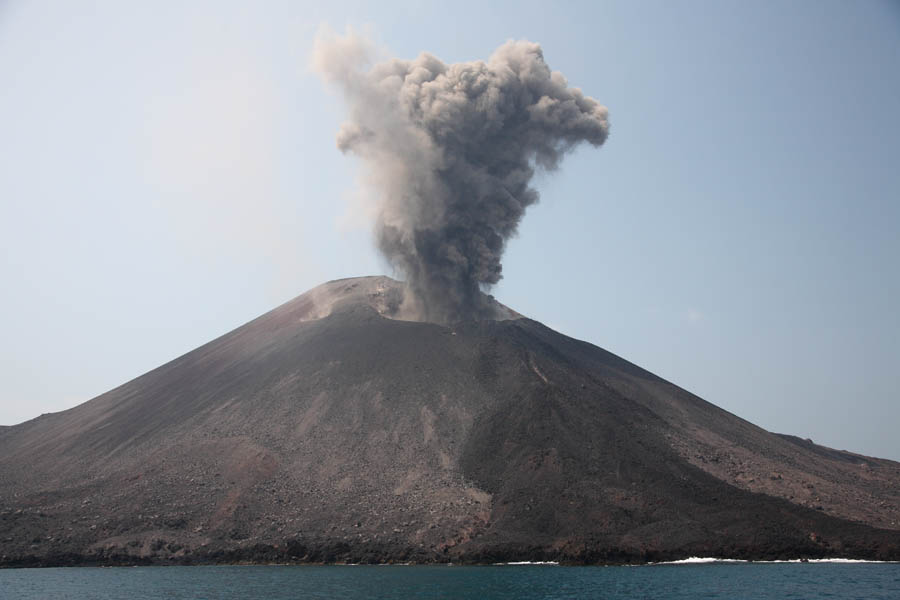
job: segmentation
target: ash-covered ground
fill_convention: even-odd
[[[494,302],[496,318],[443,325],[416,321],[405,310],[403,285],[382,276],[328,282],[218,339],[76,408],[0,429],[0,565],[135,564],[238,562],[486,562],[521,560],[604,563],[668,560],[700,555],[755,559],[837,557],[900,560],[900,463],[828,449],[794,437],[769,433],[595,346],[561,335]]]

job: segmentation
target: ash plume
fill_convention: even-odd
[[[506,41],[488,60],[448,64],[425,52],[413,60],[392,59],[372,65],[374,49],[366,39],[348,31],[348,35],[319,34],[314,50],[313,67],[328,81],[338,86],[347,100],[350,114],[337,136],[338,149],[361,157],[374,197],[375,240],[379,249],[392,265],[405,276],[416,309],[423,320],[442,322],[493,317],[493,305],[481,292],[502,279],[501,261],[507,240],[514,235],[527,207],[538,201],[538,192],[529,184],[537,168],[552,172],[566,153],[583,141],[599,147],[608,136],[607,108],[568,84],[563,74],[549,70],[539,45],[528,41]]]

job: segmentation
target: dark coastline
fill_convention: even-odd
[[[386,550],[369,546],[353,547],[340,543],[307,547],[290,542],[281,546],[259,544],[243,548],[198,551],[177,555],[136,556],[116,551],[85,554],[73,552],[51,552],[45,555],[25,554],[0,557],[0,568],[108,567],[162,566],[261,565],[401,565],[442,565],[446,564],[480,566],[510,563],[556,563],[563,566],[606,566],[643,565],[673,562],[699,556],[727,560],[758,562],[802,560],[843,559],[879,562],[900,562],[900,550],[896,547],[886,549],[859,547],[830,552],[814,546],[766,549],[709,547],[680,551],[660,551],[628,552],[613,548],[596,548],[577,554],[563,554],[539,548],[487,548],[468,554],[430,555],[409,549]]]

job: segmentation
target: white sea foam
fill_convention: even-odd
[[[545,565],[558,566],[560,563],[553,561],[518,561],[514,562],[495,563],[495,565],[513,566],[520,565]]]
[[[725,563],[744,563],[750,561],[734,559],[726,559],[711,557],[690,557],[688,558],[679,560],[654,563],[649,564],[664,565],[698,564]]]
[[[837,558],[828,558],[826,559],[809,559],[805,562],[812,563],[828,563],[851,564],[895,564],[899,561],[882,561],[859,559]],[[796,560],[791,562],[804,562],[802,561]]]
[[[880,561],[859,559],[839,558],[809,559],[795,559],[763,561],[754,561],[735,559],[728,559],[712,557],[691,557],[679,560],[650,563],[652,565],[678,565],[701,564],[721,564],[744,563],[762,564],[791,563],[811,563],[852,564],[897,564],[897,561]]]

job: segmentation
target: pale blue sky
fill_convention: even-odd
[[[377,41],[401,58],[428,51],[448,62],[485,58],[507,38],[539,41],[550,66],[610,108],[611,136],[604,148],[577,151],[554,176],[539,179],[542,203],[530,210],[506,255],[504,281],[493,291],[502,302],[558,330],[604,347],[767,429],[808,437],[829,446],[900,459],[900,266],[900,9],[896,2],[481,2],[436,3],[164,2],[0,2],[0,424],[12,424],[85,401],[227,331],[327,279],[390,272],[371,248],[367,227],[347,209],[357,193],[356,163],[335,150],[334,137],[343,116],[341,101],[305,68],[318,25],[367,27]]]

